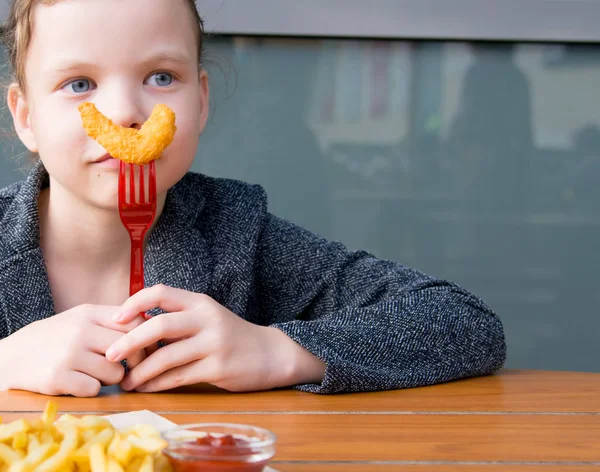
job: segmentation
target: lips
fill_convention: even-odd
[[[111,170],[111,171],[116,170],[117,172],[120,168],[121,161],[113,157],[108,153],[104,155],[92,161],[91,160],[91,165],[98,169]]]
[[[105,154],[105,155],[93,161],[93,163],[99,163],[111,160],[112,159],[116,159],[109,154]]]

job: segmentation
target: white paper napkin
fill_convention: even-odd
[[[105,416],[115,428],[119,429],[131,427],[140,424],[147,424],[155,427],[158,431],[163,432],[177,426],[177,424],[170,421],[160,415],[148,410],[138,410],[129,412],[110,415]],[[264,472],[277,472],[276,470],[269,467],[265,467]]]
[[[120,429],[126,428],[140,424],[147,424],[152,426],[161,432],[163,432],[177,426],[176,424],[159,415],[148,410],[141,410],[135,411],[110,415],[105,416],[115,428]]]

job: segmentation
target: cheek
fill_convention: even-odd
[[[50,107],[43,107],[35,110],[31,117],[32,121],[32,127],[35,138],[38,145],[39,153],[43,156],[47,154],[49,158],[58,152],[65,158],[75,152],[79,156],[87,141],[87,137],[81,124],[81,120],[79,116],[72,113],[66,113],[55,110]]]
[[[185,161],[189,161],[191,163],[196,153],[199,141],[199,134],[197,120],[190,120],[179,125],[177,131],[174,141],[172,145],[173,150],[180,154],[184,154],[180,158]]]
[[[179,181],[189,170],[194,160],[198,146],[199,136],[197,129],[193,125],[192,120],[177,125],[177,130],[174,141],[165,151],[164,155],[157,163],[157,187],[158,192],[163,192],[167,190]]]

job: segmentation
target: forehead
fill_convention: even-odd
[[[86,56],[86,60],[91,61],[109,58],[113,61],[130,61],[134,58],[142,56],[154,48],[166,46],[177,49],[183,54],[194,56],[197,45],[197,37],[192,13],[184,0],[63,0],[49,5],[39,4],[35,9],[33,15],[33,33],[29,52],[43,62],[57,56],[75,54]]]

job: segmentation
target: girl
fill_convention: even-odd
[[[39,158],[26,180],[2,190],[0,197],[0,388],[29,390],[54,395],[94,396],[102,385],[120,384],[126,390],[153,392],[204,382],[232,391],[254,391],[290,386],[316,393],[352,392],[420,386],[497,371],[506,359],[502,322],[482,301],[457,286],[362,252],[352,252],[268,213],[264,192],[258,186],[188,172],[207,119],[209,96],[207,76],[201,65],[203,26],[192,0],[15,0],[2,35],[16,76],[7,98],[18,137]],[[165,103],[176,113],[178,130],[173,143],[157,163],[158,213],[146,245],[146,288],[128,299],[129,239],[117,212],[118,161],[85,134],[77,107],[85,101],[94,102],[100,111],[121,126],[139,128],[157,103]],[[140,310],[156,315],[140,321]],[[167,344],[159,350],[152,348],[159,340]],[[127,359],[131,370],[125,373],[122,362]]]

